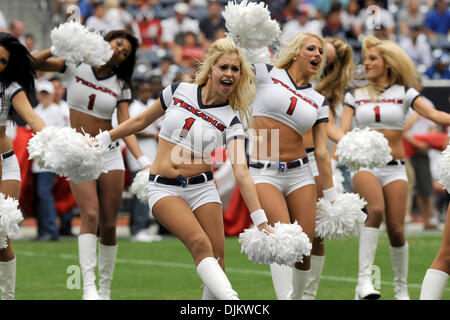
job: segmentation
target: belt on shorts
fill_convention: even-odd
[[[314,151],[315,150],[314,147],[309,147],[311,148],[307,148],[305,149],[306,153],[309,153]]]
[[[12,150],[9,151],[1,154],[1,158],[4,159],[6,159],[14,155],[14,151]]]
[[[184,188],[188,185],[193,184],[198,184],[203,183],[209,181],[213,179],[213,173],[210,171],[204,173],[189,177],[183,177],[180,175],[176,178],[169,178],[157,175],[151,174],[149,176],[149,180],[154,182],[168,185],[181,186]]]
[[[249,163],[249,167],[261,169],[262,168],[268,168],[272,167],[273,168],[277,167],[280,171],[284,172],[288,169],[291,169],[304,165],[309,162],[309,161],[308,157],[304,157],[306,158],[290,161],[273,163],[275,162],[268,162],[264,163],[260,162],[253,163]]]
[[[395,165],[405,165],[405,160],[391,160],[391,161],[386,164],[390,166]]]

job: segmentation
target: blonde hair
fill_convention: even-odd
[[[388,71],[389,85],[397,84],[409,87],[415,87],[420,79],[420,75],[413,62],[404,50],[396,43],[390,40],[381,40],[373,36],[368,36],[363,40],[362,51],[363,58],[368,54],[368,50],[372,47],[377,47],[385,64],[389,67]],[[368,88],[370,94],[380,95],[379,93],[375,88],[373,83],[369,81]]]
[[[322,45],[323,49],[323,55],[325,55],[326,51],[324,40],[319,36],[315,34],[311,33],[298,33],[289,43],[282,43],[279,48],[278,52],[273,60],[272,65],[280,69],[288,69],[292,64],[294,59],[299,53],[305,41],[309,38],[314,37],[319,40]],[[324,58],[322,60],[318,71],[315,75],[311,75],[306,81],[309,82],[320,78],[326,63]]]
[[[335,60],[324,68],[323,75],[319,83],[317,84],[315,90],[325,96],[334,115],[335,115],[335,108],[343,101],[344,95],[344,90],[348,87],[350,82],[353,80],[353,76],[356,68],[353,58],[353,52],[351,46],[343,42],[342,40],[334,38],[325,38],[325,42],[332,44],[336,51],[336,56]]]
[[[240,69],[241,71],[239,80],[234,89],[228,97],[228,102],[233,109],[233,110],[238,111],[242,121],[247,121],[248,126],[251,127],[251,104],[256,95],[255,74],[251,65],[245,58],[240,48],[229,38],[222,38],[215,41],[208,50],[195,75],[195,83],[198,85],[203,85],[207,83],[211,70],[218,59],[225,54],[237,54],[241,62]]]

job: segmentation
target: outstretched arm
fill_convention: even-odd
[[[21,91],[12,99],[12,103],[14,108],[19,115],[23,118],[33,131],[38,132],[42,130],[46,125],[45,123],[34,110],[31,105],[24,91]]]
[[[426,102],[422,97],[418,97],[414,102],[412,107],[418,114],[434,122],[445,126],[449,126],[450,124],[450,114],[446,112],[440,111],[434,108],[427,103]]]
[[[33,54],[32,55],[35,59],[32,63],[36,70],[43,71],[50,71],[59,72],[64,69],[65,62],[63,59],[59,58],[53,58],[50,49],[47,49],[40,51]]]

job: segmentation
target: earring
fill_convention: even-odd
[[[292,59],[295,61],[298,59],[295,57]]]

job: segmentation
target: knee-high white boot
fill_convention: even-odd
[[[355,292],[355,300],[366,299],[377,299],[381,296],[380,292],[374,289],[371,279],[372,267],[374,261],[379,235],[379,229],[370,227],[363,227],[360,234],[359,249],[359,262],[358,283]]]
[[[311,255],[311,271],[308,277],[303,296],[303,300],[314,300],[316,296],[320,280],[320,278],[323,268],[325,256]]]
[[[305,271],[303,270],[299,270],[295,268],[292,268],[292,290],[290,294],[290,299],[293,300],[301,300],[303,297],[304,292],[307,281],[311,271],[311,269]]]
[[[391,262],[394,275],[394,284],[395,300],[410,300],[407,287],[408,263],[409,251],[409,247],[407,242],[401,247],[390,247]]]
[[[440,300],[447,283],[449,275],[442,271],[435,269],[428,269],[423,280],[420,293],[420,300]]]
[[[222,269],[217,261],[214,257],[207,257],[200,262],[197,266],[197,272],[202,281],[205,286],[209,289],[216,299],[223,300],[239,300],[236,291],[233,290],[231,284],[228,279],[225,273]]]
[[[101,299],[106,300],[110,300],[110,289],[114,271],[117,254],[118,245],[107,246],[100,243],[99,246],[98,267],[99,285],[99,290],[98,292]]]
[[[83,283],[83,300],[99,300],[101,299],[97,291],[95,281],[96,279],[95,270],[97,263],[97,236],[93,234],[81,234],[78,238],[79,260],[82,273]]]
[[[278,300],[290,300],[290,294],[292,290],[292,267],[272,263],[270,266],[272,280],[275,292]]]
[[[209,289],[206,285],[203,285],[203,289],[202,300],[217,300],[213,293]]]
[[[12,260],[4,262],[0,260],[0,282],[1,300],[15,300],[15,290],[16,268],[16,260],[15,256]]]

